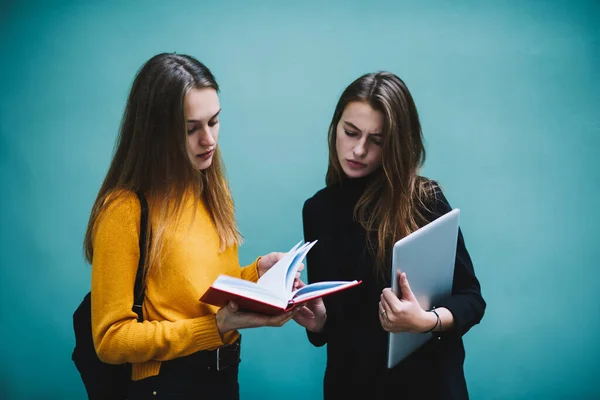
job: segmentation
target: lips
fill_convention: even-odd
[[[346,161],[351,168],[354,169],[362,169],[366,167],[367,165],[363,163],[353,160],[351,160],[347,159]]]
[[[208,159],[213,155],[214,151],[214,149],[211,150],[201,154],[196,155],[196,157],[204,160]]]

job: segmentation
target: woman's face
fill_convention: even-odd
[[[188,143],[188,154],[198,169],[201,170],[207,169],[212,163],[213,157],[216,150],[219,131],[219,121],[218,116],[221,109],[219,99],[216,91],[212,88],[190,89],[184,98],[184,110],[185,114]]]
[[[381,165],[383,132],[383,113],[372,108],[367,102],[350,102],[346,106],[338,123],[336,137],[336,150],[339,162],[345,174],[350,178],[357,178],[369,175]]]

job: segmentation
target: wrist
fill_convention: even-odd
[[[263,276],[262,275],[267,271],[263,271],[263,270],[261,266],[261,260],[263,257],[264,256],[259,256],[256,261],[256,265],[257,273],[259,278]]]
[[[439,324],[438,317],[433,311],[424,311],[421,325],[419,328],[419,332],[426,333],[430,332],[435,331]]]
[[[227,319],[219,310],[215,315],[215,320],[217,329],[221,337],[225,334],[231,330],[227,325],[226,319]]]

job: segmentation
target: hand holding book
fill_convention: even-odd
[[[306,301],[302,306],[296,308],[294,309],[299,311],[292,317],[296,322],[308,330],[314,332],[319,332],[323,330],[327,317],[327,310],[321,297]],[[298,287],[301,288],[307,285],[300,280]]]
[[[199,300],[205,303],[220,306],[224,306],[233,300],[241,309],[269,315],[280,315],[288,312],[298,305],[323,296],[358,285],[361,281],[331,281],[317,282],[295,289],[295,282],[303,265],[302,261],[308,252],[318,241],[306,243],[299,242],[290,251],[286,253],[269,269],[259,279],[257,283],[226,275],[220,275]]]
[[[219,309],[215,316],[218,330],[222,334],[234,330],[261,327],[281,327],[297,314],[297,309],[281,314],[273,316],[250,312],[241,311],[238,305],[232,301],[225,306]]]

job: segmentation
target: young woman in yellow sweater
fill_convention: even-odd
[[[233,203],[226,183],[218,144],[220,106],[217,81],[207,67],[191,56],[176,54],[159,54],[147,61],[135,77],[122,119],[116,150],[108,172],[93,206],[84,242],[87,260],[92,264],[92,333],[97,354],[104,363],[132,363],[132,381],[129,388],[129,399],[202,398],[239,399],[238,373],[240,329],[263,326],[281,326],[292,317],[292,313],[271,317],[238,311],[234,304],[219,309],[198,300],[220,273],[255,281],[281,257],[281,253],[272,253],[256,259],[251,265],[240,268],[237,251],[241,238],[236,226]],[[135,192],[144,194],[149,206],[149,227],[144,275],[145,295],[143,306],[143,322],[138,322],[136,313],[132,311],[135,278],[138,265],[141,207]]]

